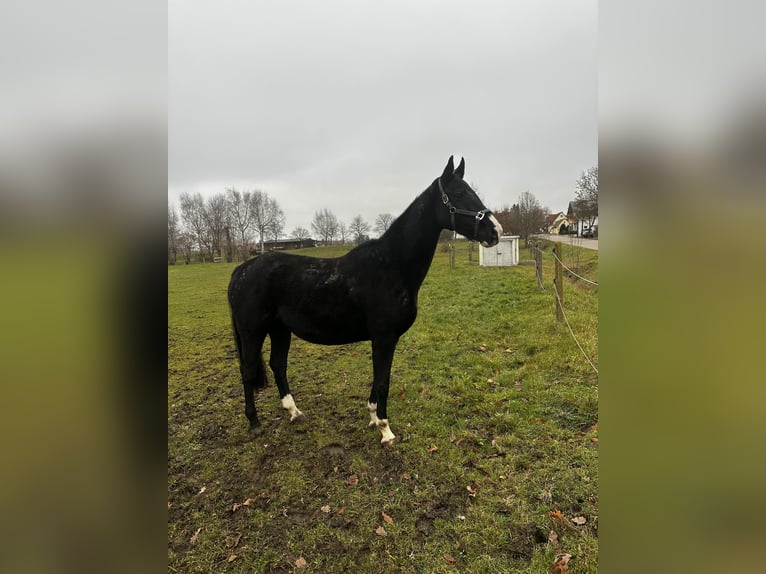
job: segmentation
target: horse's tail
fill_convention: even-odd
[[[235,307],[233,295],[233,284],[241,269],[242,264],[234,270],[228,291],[228,295],[231,311],[232,325],[237,351],[241,371],[243,372],[243,376],[247,377],[246,369],[250,368],[254,368],[254,377],[252,381],[254,388],[260,389],[266,386],[267,379],[261,349],[258,349],[254,364],[247,364],[243,355],[243,345],[242,338],[238,329],[235,317]]]
[[[250,366],[255,368],[253,383],[254,388],[261,389],[265,387],[267,382],[266,372],[261,351],[259,348],[255,360],[255,364]],[[234,336],[236,344],[237,352],[241,367],[245,366],[243,359],[242,340],[236,325],[236,322],[232,315],[232,324]]]

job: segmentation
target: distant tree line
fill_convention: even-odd
[[[276,241],[284,237],[286,218],[282,209],[276,200],[261,190],[241,191],[233,187],[205,199],[201,193],[182,193],[180,197],[180,210],[168,204],[168,264],[175,264],[180,260],[187,264],[195,258],[201,262],[212,261],[219,256],[229,262],[246,259],[256,250],[263,253],[266,241]],[[374,229],[359,214],[347,225],[342,222],[329,209],[325,208],[315,213],[310,231],[300,226],[295,227],[290,234],[291,238],[301,242],[313,237],[325,245],[350,242],[358,244],[369,239],[371,229],[380,234],[387,230],[394,218],[390,213],[380,214],[376,219]]]
[[[180,259],[189,264],[195,255],[203,262],[222,256],[228,261],[247,259],[255,246],[263,253],[266,241],[276,241],[284,236],[286,219],[283,211],[276,200],[261,190],[240,191],[233,187],[206,199],[199,193],[194,194],[182,193],[180,197],[180,211],[168,205],[168,264],[174,264]],[[386,232],[396,217],[390,213],[380,213],[372,226],[358,214],[347,225],[326,207],[316,212],[310,225],[311,230],[298,226],[292,230],[290,237],[298,241],[314,238],[325,245],[351,242],[357,244],[370,239],[370,231],[380,235]],[[520,194],[516,203],[492,211],[507,234],[522,236],[526,243],[531,235],[545,231],[550,210],[542,206],[533,193],[527,190]],[[598,215],[598,166],[583,171],[575,186],[575,198],[570,204],[574,216],[592,225]],[[444,237],[449,238],[452,232],[445,232]]]

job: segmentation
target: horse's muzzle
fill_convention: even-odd
[[[503,234],[503,228],[494,215],[490,214],[489,216],[489,220],[493,225],[493,229],[491,230],[490,239],[489,241],[482,241],[481,244],[485,247],[491,247],[496,245],[499,243],[499,239]]]

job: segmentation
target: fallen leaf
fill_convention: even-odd
[[[514,382],[514,389],[517,391],[521,391],[522,389],[521,382],[522,381],[518,380]]]
[[[345,505],[344,507],[341,507],[336,510],[336,514],[341,515],[342,515],[345,513],[346,509]]]
[[[394,523],[394,519],[390,516],[385,513],[386,512],[381,512],[383,518],[385,522],[389,523],[387,524],[392,524]]]
[[[201,527],[199,527],[191,537],[190,540],[190,544],[194,545],[195,544],[197,543],[199,535],[201,531]]]
[[[437,451],[439,447],[435,445],[434,445],[428,449],[428,452],[433,452]]]
[[[375,531],[375,532],[378,536],[385,537],[387,536],[387,533],[383,526],[379,526]]]
[[[238,555],[234,554],[232,554],[227,558],[227,562],[231,563],[232,562],[238,558]]]
[[[551,568],[551,574],[569,574],[568,568],[568,564],[573,555],[567,554],[558,554]]]
[[[550,530],[548,538],[548,543],[552,546],[556,546],[558,543],[558,536],[556,532],[552,530]]]
[[[305,568],[307,565],[307,561],[302,557],[298,557],[300,558],[296,559],[295,564],[296,568]]]
[[[476,493],[475,489],[472,488],[471,485],[469,485],[465,487],[468,490],[469,494],[469,496],[474,497],[476,497]]]
[[[586,518],[581,516],[579,516],[571,519],[572,522],[577,525],[584,525],[586,522]]]
[[[329,505],[325,505],[321,507],[320,510],[325,513],[329,513],[331,510],[330,506]]]
[[[410,473],[406,472],[402,475],[402,479],[406,480],[410,480],[411,478],[411,477]]]
[[[485,352],[487,351],[487,347],[485,345],[481,345],[479,348],[480,353],[481,352]]]
[[[243,506],[251,506],[253,502],[253,498],[248,498],[242,503],[235,503],[232,508],[233,512],[237,510],[239,508]]]
[[[560,510],[556,509],[553,511],[549,512],[549,516],[554,519],[563,521],[564,520],[564,516],[562,512]]]
[[[199,490],[197,494],[199,495],[205,492],[206,490],[206,486],[202,486],[200,490]]]
[[[513,353],[514,351],[510,348],[506,348],[504,351],[504,352],[509,353]]]
[[[403,400],[407,399],[406,398],[406,392],[404,391],[402,391],[400,395],[400,399]]]
[[[352,486],[357,485],[359,481],[358,475],[354,474],[353,474],[346,480],[346,484]]]
[[[454,565],[458,562],[457,561],[452,555],[446,553],[443,555],[443,559],[449,564]]]
[[[233,548],[237,546],[241,538],[242,534],[239,533],[235,535],[227,538],[226,541],[226,548]]]

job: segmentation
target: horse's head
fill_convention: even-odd
[[[446,228],[453,230],[470,239],[480,241],[486,248],[496,245],[503,233],[502,226],[492,214],[484,205],[476,193],[464,179],[465,163],[463,158],[456,170],[454,166],[453,157],[451,156],[442,174],[434,184],[440,193],[442,204],[440,218]]]

